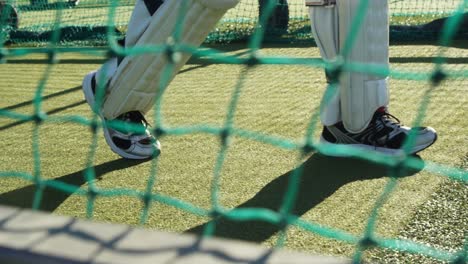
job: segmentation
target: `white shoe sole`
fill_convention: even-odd
[[[320,139],[320,143],[325,146],[329,145],[330,146],[346,146],[353,147],[358,149],[365,150],[373,152],[377,152],[386,155],[394,157],[400,157],[404,156],[404,151],[401,149],[394,149],[378,147],[371,146],[363,144],[336,144],[328,141],[321,136]],[[327,153],[327,155],[337,157],[350,157],[353,155],[349,154]]]
[[[337,145],[354,147],[360,149],[364,150],[377,152],[383,154],[395,157],[402,157],[406,154],[405,153],[403,149],[395,149],[380,147],[376,147],[363,144],[336,144],[328,141],[321,136],[320,139],[320,143],[326,146],[327,145]],[[437,139],[437,134],[435,134],[435,137],[433,141],[423,145],[416,146],[412,148],[408,155],[412,155],[417,153],[427,148],[433,144]],[[344,157],[348,157],[352,155],[348,154],[350,155],[342,154],[327,154],[331,156]]]

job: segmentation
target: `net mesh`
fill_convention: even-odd
[[[107,41],[106,32],[109,27],[115,30],[117,34],[124,35],[134,4],[134,0],[110,1],[80,0],[59,1],[53,0],[17,0],[1,0],[6,4],[15,7],[17,16],[16,22],[9,23],[9,27],[3,28],[4,34],[3,38],[14,43],[28,43],[32,45],[43,45],[48,42],[53,31],[60,29],[59,43],[63,45],[105,45]],[[437,29],[430,27],[418,27],[437,18],[452,15],[459,5],[459,0],[447,0],[443,1],[431,0],[395,0],[390,2],[392,19],[391,24],[396,27],[392,31],[392,37],[406,40],[436,38]],[[311,40],[310,28],[308,20],[307,9],[302,0],[282,0],[277,2],[275,9],[267,24],[266,41],[282,41],[295,42]],[[217,27],[208,37],[205,42],[227,42],[243,40],[251,37],[268,0],[242,0],[237,7],[228,12],[220,22]],[[3,9],[3,20],[5,20],[10,10]]]
[[[87,216],[92,218],[96,198],[126,196],[139,198],[144,205],[141,214],[141,223],[146,223],[152,203],[166,204],[193,214],[212,218],[221,217],[235,221],[257,220],[281,226],[279,245],[284,244],[286,228],[293,226],[323,236],[356,245],[353,261],[360,262],[366,249],[377,247],[419,254],[454,263],[464,263],[466,259],[466,247],[459,252],[451,252],[408,240],[381,238],[374,233],[379,211],[394,190],[401,175],[408,169],[423,169],[448,178],[464,182],[468,182],[468,173],[462,169],[429,162],[423,164],[415,157],[407,156],[403,159],[390,159],[385,156],[343,146],[323,146],[313,140],[319,117],[318,112],[314,113],[309,121],[302,143],[259,132],[237,128],[234,123],[238,103],[246,77],[255,66],[263,64],[292,65],[306,64],[315,67],[347,67],[351,69],[357,65],[325,65],[322,60],[294,58],[257,56],[257,51],[266,38],[278,38],[311,39],[307,24],[306,10],[302,2],[293,0],[281,2],[266,1],[261,8],[257,1],[243,1],[226,15],[208,38],[206,42],[221,42],[248,39],[249,53],[244,57],[233,57],[213,49],[200,49],[175,42],[163,49],[157,48],[154,52],[168,52],[168,57],[179,51],[191,52],[194,57],[210,59],[218,63],[244,65],[228,105],[224,124],[220,127],[204,125],[172,128],[166,126],[161,112],[162,100],[157,100],[154,108],[155,116],[154,133],[158,136],[203,133],[219,137],[220,145],[213,174],[211,190],[211,208],[207,210],[185,201],[153,192],[158,172],[158,158],[153,159],[151,172],[145,192],[132,189],[109,189],[96,187],[94,163],[98,139],[103,125],[96,114],[91,120],[80,116],[51,117],[43,111],[43,97],[57,54],[71,51],[89,54],[104,54],[115,55],[122,51],[106,43],[112,43],[124,33],[133,5],[132,1],[112,1],[48,2],[35,0],[30,2],[18,1],[14,3],[10,1],[2,4],[2,24],[3,42],[8,40],[14,43],[28,43],[45,42],[45,47],[37,49],[25,46],[12,49],[1,45],[0,54],[2,60],[26,54],[43,53],[48,54],[48,65],[37,87],[33,100],[34,112],[30,115],[20,113],[8,108],[0,109],[0,117],[34,124],[32,133],[33,173],[18,171],[0,171],[0,179],[10,177],[23,179],[34,183],[36,187],[32,208],[39,208],[45,187],[87,197]],[[291,213],[297,198],[301,177],[301,166],[292,172],[281,207],[278,211],[255,208],[226,209],[219,202],[221,172],[230,147],[229,142],[232,137],[242,137],[280,148],[299,151],[301,160],[312,152],[339,155],[345,154],[387,166],[391,177],[369,215],[364,233],[357,236],[344,231],[306,221]],[[92,136],[85,174],[88,188],[81,188],[58,181],[45,179],[41,173],[40,126],[57,121],[70,122],[91,127]],[[393,25],[407,26],[411,25],[418,26],[401,29],[404,34],[410,34],[404,29],[421,30],[423,24],[443,16],[450,15],[439,29],[438,40],[441,47],[449,46],[459,34],[468,5],[468,0],[427,1],[417,0],[391,1]],[[444,71],[446,50],[442,48],[436,59],[433,71],[429,73],[389,71],[393,79],[429,82],[433,85],[427,92],[418,108],[417,117],[413,125],[420,124],[427,110],[431,94],[443,80],[451,78],[468,78],[467,70],[453,71]],[[90,40],[89,34],[105,47],[60,46],[76,39],[63,33],[65,29],[84,36],[81,40]],[[270,14],[276,14],[278,5],[283,7],[288,4],[288,28],[284,28],[284,22],[272,22]],[[206,226],[204,234],[210,236],[215,228],[217,222],[213,221]],[[8,4],[15,5],[19,19],[15,20],[10,14],[14,13]],[[387,70],[363,68],[375,74],[385,74]],[[406,151],[415,143],[413,134],[405,146]],[[369,0],[361,0],[361,12],[365,12]],[[361,25],[355,22],[353,31],[357,31]],[[331,86],[326,90],[332,92],[335,88]],[[349,39],[348,48],[354,44]],[[136,47],[133,52],[143,52]],[[260,10],[267,15],[259,16]]]

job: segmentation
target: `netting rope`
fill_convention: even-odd
[[[201,49],[178,42],[178,33],[182,24],[174,31],[173,42],[150,48],[137,47],[124,49],[117,45],[118,37],[113,29],[119,2],[113,1],[108,13],[109,29],[106,34],[110,45],[105,47],[62,47],[58,45],[62,18],[60,8],[56,12],[52,31],[47,46],[42,48],[30,48],[24,47],[12,49],[2,46],[0,50],[0,59],[6,59],[31,53],[43,53],[48,55],[48,65],[38,85],[33,99],[34,111],[32,115],[22,114],[9,109],[0,109],[0,117],[15,120],[34,123],[32,137],[34,168],[32,174],[19,171],[0,171],[0,179],[10,177],[23,179],[34,183],[36,187],[32,208],[39,209],[45,187],[87,197],[87,217],[92,218],[96,197],[136,196],[144,203],[140,219],[142,224],[147,221],[151,204],[155,202],[169,205],[196,215],[214,218],[222,216],[227,219],[237,221],[258,220],[281,226],[278,247],[284,243],[286,230],[292,226],[329,238],[357,245],[353,259],[356,263],[361,261],[364,251],[373,247],[379,247],[420,254],[441,260],[456,263],[463,263],[466,259],[466,247],[459,252],[454,253],[407,240],[378,237],[375,233],[375,226],[379,211],[394,189],[403,171],[407,169],[422,169],[454,180],[468,182],[468,174],[466,170],[421,160],[410,156],[400,159],[390,159],[386,156],[344,146],[323,146],[312,140],[319,117],[318,111],[312,115],[302,143],[262,133],[237,128],[233,122],[246,76],[255,66],[266,64],[307,65],[318,68],[341,68],[349,71],[370,72],[376,74],[389,74],[393,78],[404,80],[416,80],[431,83],[432,89],[427,90],[419,107],[414,126],[420,124],[426,112],[432,92],[443,80],[453,78],[468,78],[468,71],[444,71],[444,55],[461,24],[465,10],[468,8],[468,0],[462,0],[445,25],[439,40],[440,51],[434,62],[434,70],[429,74],[414,72],[401,72],[391,69],[382,69],[356,63],[326,64],[320,59],[309,59],[260,56],[257,52],[265,36],[265,25],[274,9],[274,2],[270,0],[265,8],[266,12],[260,19],[249,42],[249,54],[245,57],[234,57],[214,49]],[[48,115],[43,111],[42,98],[54,64],[58,62],[56,58],[57,53],[78,52],[86,54],[114,56],[132,56],[151,52],[156,53],[165,52],[169,58],[173,58],[174,54],[180,52],[190,53],[194,57],[212,61],[218,63],[244,65],[227,107],[224,125],[219,127],[200,124],[186,127],[167,127],[162,116],[161,106],[168,78],[162,79],[157,100],[154,106],[154,134],[161,138],[167,135],[186,135],[202,133],[219,137],[220,146],[213,172],[213,179],[211,189],[211,207],[208,211],[185,201],[153,192],[158,176],[158,158],[152,159],[150,175],[145,191],[121,188],[109,189],[100,188],[95,185],[94,163],[99,133],[104,125],[95,113],[91,119],[72,115],[57,117]],[[219,202],[219,191],[221,172],[233,136],[252,140],[289,150],[299,150],[297,165],[306,156],[313,152],[338,155],[345,154],[387,166],[390,178],[369,216],[364,233],[358,236],[336,229],[305,221],[291,212],[298,194],[302,167],[298,166],[292,174],[281,206],[278,211],[258,208],[248,208],[226,209]],[[41,153],[39,145],[39,128],[43,123],[70,122],[90,127],[92,134],[84,176],[88,185],[86,189],[51,179],[44,179],[41,174]],[[211,220],[205,229],[204,235],[208,236],[212,235],[216,222]],[[164,72],[166,77],[171,75],[173,64],[169,63]],[[355,33],[363,22],[356,19],[352,29]],[[361,12],[365,12],[369,0],[361,0]],[[344,53],[353,46],[353,38],[349,38]],[[407,151],[414,142],[414,134],[405,146]],[[105,125],[118,128],[123,124],[111,122]],[[98,92],[97,97],[98,104],[103,95]],[[103,91],[103,84],[98,84],[99,90]],[[334,91],[333,83],[327,91]],[[324,103],[330,95],[325,94]],[[183,17],[185,11],[181,10],[180,16]]]

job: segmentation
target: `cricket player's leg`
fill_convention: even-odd
[[[94,105],[94,94],[93,87],[100,83],[106,83],[106,94],[102,106],[99,110],[100,117],[105,120],[119,120],[141,125],[146,128],[147,126],[144,116],[154,105],[164,69],[170,63],[165,52],[157,54],[153,53],[135,56],[127,56],[121,61],[114,59],[110,60],[97,72],[91,73],[86,76],[83,85],[86,99],[90,105]],[[129,26],[125,43],[125,47],[138,46],[152,46],[165,44],[171,38],[178,23],[182,23],[181,27],[180,42],[184,44],[198,47],[228,9],[234,7],[239,0],[197,0],[175,1],[169,0],[163,1],[137,0],[135,8]],[[160,148],[159,142],[155,139],[147,128],[143,134],[125,133],[105,126],[104,132],[107,142],[113,151],[126,158],[133,159],[145,159],[159,154]],[[189,58],[191,54],[181,53],[178,60],[172,62],[173,66],[169,81],[173,79]],[[183,20],[179,22],[180,14],[185,11]]]
[[[129,111],[138,111],[145,113],[151,109],[154,103],[161,84],[162,75],[168,64],[172,63],[173,69],[168,79],[172,80],[192,54],[180,52],[177,60],[171,62],[167,52],[161,52],[135,56],[127,56],[120,64],[114,76],[110,81],[108,92],[103,105],[103,114],[105,118],[112,119]],[[235,6],[239,0],[188,0],[184,1],[165,1],[151,18],[150,24],[138,40],[135,46],[162,45],[168,42],[177,26],[181,26],[181,32],[179,42],[194,47],[198,47],[225,13],[229,9]],[[180,14],[185,11],[183,20],[179,22]]]
[[[136,127],[140,127],[139,132],[130,132],[108,126],[106,122],[104,122],[103,130],[105,139],[112,151],[125,158],[130,159],[144,159],[157,156],[160,152],[160,142],[153,136],[148,128],[148,123],[142,113],[137,111],[130,111],[112,119],[125,123],[131,123]],[[126,47],[134,46],[148,26],[153,15],[164,2],[161,0],[137,0],[129,22],[126,37],[120,44]],[[111,79],[114,77],[120,62],[118,58],[114,57],[105,62],[98,70],[88,73],[85,77],[82,85],[86,100],[91,107],[95,110],[95,95],[99,84],[101,86],[107,87]],[[97,109],[97,113],[103,121],[109,121],[109,119],[104,118],[101,109]]]
[[[415,141],[410,150],[410,154],[416,153],[432,145],[437,140],[437,135],[434,129],[430,127],[422,127],[412,128],[401,125],[398,119],[388,113],[387,108],[389,99],[387,81],[387,76],[375,74],[366,71],[360,72],[342,69],[337,78],[339,90],[327,99],[321,113],[321,119],[324,126],[321,138],[323,143],[346,144],[366,149],[376,150],[391,155],[403,155],[402,147],[412,129],[416,134]],[[388,0],[376,0],[368,1],[360,27],[357,32],[351,32],[353,21],[361,14],[359,8],[362,1],[358,0],[305,0],[308,7],[314,36],[323,58],[327,62],[336,62],[338,58],[347,63],[366,65],[369,69],[378,67],[385,70],[389,67],[389,15]],[[352,48],[343,55],[343,48],[351,35],[355,36]]]

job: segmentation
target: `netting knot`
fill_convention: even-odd
[[[32,118],[32,119],[36,125],[40,125],[47,117],[47,115],[43,112],[39,112],[35,114]]]
[[[59,60],[58,59],[57,52],[56,51],[52,49],[53,50],[48,51],[47,54],[47,63],[50,64],[54,64],[58,63]]]
[[[406,171],[408,168],[406,165],[406,160],[404,160],[397,162],[397,163],[389,168],[389,172],[391,177],[397,178],[402,177],[405,175]]]
[[[228,141],[230,133],[228,129],[226,128],[224,129],[220,132],[220,136],[221,144],[224,146],[228,144]]]
[[[90,198],[88,199],[94,200],[98,195],[98,191],[94,188],[89,188],[87,194],[87,196]]]
[[[362,239],[359,243],[360,246],[365,249],[368,248],[374,247],[378,245],[377,244],[375,240],[372,238],[370,237],[366,237]]]
[[[209,212],[209,216],[213,219],[216,219],[221,217],[222,215],[222,214],[218,209],[214,209]]]
[[[124,57],[125,56],[123,56],[118,53],[113,49],[109,49],[106,53],[107,60],[108,59],[116,58],[120,58],[120,59]]]
[[[92,121],[90,125],[90,129],[93,134],[96,134],[97,132],[98,127],[98,123],[94,120],[95,121]]]
[[[178,62],[181,60],[181,56],[180,52],[178,52],[176,48],[176,44],[173,38],[172,37],[168,38],[168,39],[166,43],[165,50],[165,54],[167,58],[168,62],[173,64]]]
[[[153,135],[157,138],[159,138],[165,135],[166,133],[166,131],[161,127],[157,127],[153,129]]]
[[[302,147],[302,151],[304,155],[306,155],[310,153],[315,151],[316,150],[315,146],[308,142],[309,143],[307,143]]]
[[[252,67],[260,63],[260,62],[259,58],[258,58],[256,53],[251,53],[250,57],[249,57],[245,63],[248,67]]]
[[[278,224],[278,227],[279,229],[284,231],[289,225],[289,221],[287,216],[285,215],[283,215],[280,220]]]
[[[440,68],[433,73],[431,77],[431,81],[433,85],[433,86],[437,86],[448,77]]]
[[[152,200],[152,197],[150,193],[145,193],[141,198],[144,204],[144,205],[146,208],[149,207],[150,204]]]
[[[326,76],[327,80],[328,83],[335,84],[339,82],[339,78],[342,73],[343,69],[343,65],[342,67],[341,63],[330,69],[325,69]]]
[[[34,183],[36,187],[36,188],[38,191],[42,191],[45,187],[45,184],[40,178],[36,177],[38,178],[34,178]]]

